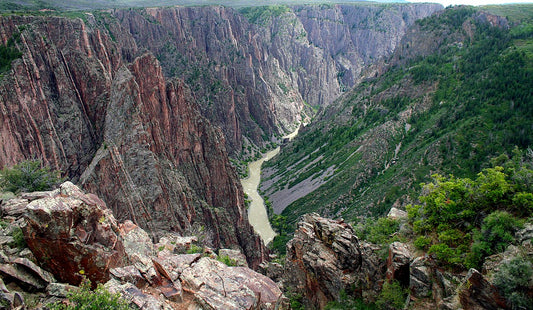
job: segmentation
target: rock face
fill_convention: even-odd
[[[389,255],[387,261],[387,271],[386,275],[387,279],[392,280],[397,280],[401,285],[405,287],[409,286],[410,271],[411,253],[406,244],[398,242],[393,242],[389,247]]]
[[[23,53],[22,58],[12,62],[13,70],[0,80],[0,140],[0,167],[10,166],[26,158],[42,158],[46,164],[63,171],[75,182],[80,182],[85,190],[96,193],[106,201],[119,220],[130,219],[144,228],[154,237],[166,231],[205,231],[205,241],[212,247],[241,247],[252,266],[257,266],[265,256],[265,249],[247,221],[242,190],[236,174],[229,164],[223,135],[200,115],[193,96],[185,84],[178,80],[167,81],[157,60],[150,54],[138,55],[136,44],[130,35],[112,37],[93,15],[88,14],[85,22],[80,19],[26,17],[1,17],[0,41],[5,43],[16,33],[20,33],[20,39],[16,44]]]
[[[479,310],[484,309],[490,310],[503,309],[507,308],[505,299],[501,297],[497,289],[488,281],[484,277],[481,273],[474,269],[471,269],[466,277],[466,281],[459,293],[459,297],[462,307],[465,309]]]
[[[287,253],[285,265],[284,284],[302,295],[306,308],[323,308],[329,301],[338,299],[341,290],[356,297],[362,297],[367,300],[372,300],[378,294],[384,275],[385,263],[374,253],[375,248],[368,244],[360,242],[355,235],[352,227],[342,221],[335,221],[323,218],[315,214],[306,214],[298,225],[294,237],[287,245]]]
[[[182,77],[189,84],[198,97],[202,111],[212,122],[220,126],[226,134],[228,150],[235,155],[240,152],[245,138],[260,144],[264,137],[294,128],[295,123],[303,120],[304,101],[313,106],[328,105],[359,78],[363,67],[390,55],[409,26],[417,19],[425,17],[442,8],[440,5],[417,5],[384,7],[377,5],[361,5],[301,6],[286,8],[280,12],[273,12],[268,8],[244,9],[240,12],[224,7],[178,7],[165,9],[119,10],[112,13],[119,21],[121,26],[113,29],[130,32],[139,47],[145,48],[155,54],[161,61],[165,75]]]
[[[108,281],[109,276],[109,269],[123,265],[124,251],[122,242],[119,238],[118,231],[118,226],[111,212],[99,198],[90,194],[85,194],[70,182],[66,182],[52,196],[32,201],[27,205],[26,224],[23,231],[28,245],[35,257],[45,269],[50,270],[60,281],[78,285],[86,275],[93,283]]]

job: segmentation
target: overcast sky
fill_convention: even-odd
[[[533,3],[533,0],[406,0],[409,2],[431,2],[440,3],[445,6],[461,4],[476,5],[496,4],[515,3]]]

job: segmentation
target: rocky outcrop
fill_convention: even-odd
[[[410,263],[412,259],[411,252],[406,244],[398,242],[393,242],[389,247],[389,255],[387,261],[387,269],[386,276],[388,280],[394,280],[398,281],[401,285],[405,287],[409,286],[410,278]]]
[[[11,222],[4,230],[4,223],[0,228],[0,237],[14,236],[6,243],[0,244],[0,302],[10,310],[25,304],[23,296],[31,297],[34,305],[42,306],[57,301],[65,303],[69,291],[79,289],[75,286],[84,278],[90,279],[93,285],[104,282],[106,288],[112,292],[121,294],[132,306],[144,309],[287,309],[287,301],[278,287],[272,280],[246,267],[232,267],[224,265],[225,257],[232,257],[234,262],[245,265],[247,260],[240,251],[233,249],[219,249],[219,258],[210,248],[202,248],[202,253],[184,254],[185,247],[173,245],[197,243],[198,237],[181,237],[171,233],[161,239],[156,248],[148,233],[130,221],[118,224],[105,204],[94,195],[84,193],[70,182],[66,182],[56,191],[22,194],[27,198],[23,215],[7,215],[1,218],[2,223]],[[24,200],[19,197],[2,202],[2,209],[11,210],[11,206]],[[21,228],[25,231],[23,239],[16,242],[21,237],[13,233]],[[24,240],[29,248],[25,248]]]
[[[102,197],[119,220],[131,220],[145,229],[153,238],[167,232],[204,231],[206,243],[213,247],[239,247],[247,255],[250,265],[256,267],[266,256],[266,250],[247,221],[242,190],[236,174],[229,163],[222,134],[201,115],[187,86],[180,80],[167,81],[157,60],[148,53],[136,58],[137,48],[132,36],[125,33],[111,37],[99,18],[86,13],[86,20],[59,18],[21,17],[1,17],[0,41],[5,42],[18,32],[20,39],[16,44],[23,53],[23,58],[13,61],[13,70],[0,80],[0,142],[0,167],[12,165],[26,158],[42,158],[45,163],[62,171],[86,190]],[[108,25],[110,30],[120,26],[116,24]]]
[[[378,256],[376,247],[358,240],[351,226],[344,222],[322,218],[316,214],[306,214],[298,225],[294,237],[287,245],[287,254],[285,264],[284,285],[291,288],[294,293],[302,294],[306,308],[323,308],[329,301],[339,299],[341,290],[356,297],[361,297],[368,301],[373,300],[379,292],[384,274],[385,264]]]
[[[462,307],[465,309],[479,310],[484,309],[490,310],[505,309],[507,308],[505,299],[501,297],[497,289],[480,273],[474,269],[470,269],[466,277],[466,280],[459,292],[459,297]]]
[[[85,194],[69,181],[61,185],[60,189],[50,194],[51,197],[46,197],[32,201],[26,207],[27,212],[25,217],[26,225],[23,230],[26,242],[37,260],[41,263],[44,268],[51,271],[60,281],[76,285],[80,284],[83,278],[87,277],[94,283],[106,282],[109,278],[109,269],[124,265],[124,254],[123,244],[119,237],[119,228],[113,216],[103,201],[94,195]]]

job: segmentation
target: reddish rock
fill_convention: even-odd
[[[44,198],[32,201],[27,207],[27,212],[25,217],[26,225],[23,229],[25,239],[36,258],[44,268],[52,272],[60,281],[78,285],[86,275],[94,284],[106,282],[109,278],[109,269],[123,265],[124,249],[118,235],[118,226],[110,211],[102,201],[92,194],[85,194],[77,187],[70,182],[62,183],[60,193],[53,197]]]
[[[275,283],[270,279],[246,267],[229,267],[219,261],[208,258],[201,258],[197,263],[193,264],[190,268],[186,268],[181,275],[183,287],[194,294],[196,304],[201,307],[210,309],[278,309],[283,300],[283,295]]]
[[[462,307],[466,310],[490,310],[507,309],[506,301],[499,293],[496,287],[486,280],[484,276],[475,269],[470,269],[466,278],[466,279],[459,292],[459,299]]]
[[[384,262],[379,259],[376,248],[369,244],[360,242],[355,235],[353,228],[342,220],[338,221],[323,218],[314,213],[305,215],[295,231],[294,237],[287,245],[287,252],[284,276],[284,285],[291,288],[294,292],[302,294],[306,308],[323,308],[329,301],[339,299],[342,291],[359,298],[361,297],[368,301],[372,300],[379,294],[381,281],[384,277]]]
[[[410,278],[410,269],[411,253],[406,244],[398,242],[392,242],[389,247],[389,255],[387,261],[387,271],[386,276],[388,280],[397,280],[402,286],[407,287],[409,286]]]
[[[72,180],[102,198],[120,221],[129,219],[143,228],[154,238],[170,231],[182,233],[205,227],[205,239],[210,247],[236,247],[242,249],[251,265],[255,267],[267,257],[266,249],[247,221],[243,195],[239,180],[229,162],[222,133],[201,116],[195,99],[185,84],[179,80],[167,81],[156,58],[148,54],[136,59],[137,47],[132,36],[115,21],[109,21],[109,29],[114,31],[114,39],[110,37],[108,30],[88,14],[86,23],[80,19],[9,16],[0,18],[0,41],[5,43],[24,25],[17,45],[23,54],[22,59],[14,60],[11,71],[5,74],[0,92],[0,168],[13,165],[28,158],[43,158],[45,163],[64,172]],[[43,197],[27,197],[31,200]]]

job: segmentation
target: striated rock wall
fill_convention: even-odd
[[[296,123],[305,120],[309,108],[305,108],[305,103],[316,107],[328,105],[344,91],[353,86],[359,80],[363,66],[381,61],[391,55],[409,26],[417,19],[425,17],[441,9],[441,5],[382,5],[332,5],[300,6],[288,8],[281,12],[272,12],[267,8],[256,8],[262,17],[255,19],[251,13],[241,13],[231,8],[211,6],[207,7],[180,7],[160,9],[152,8],[140,10],[117,10],[112,13],[119,21],[121,27],[114,29],[128,30],[140,47],[149,50],[158,57],[167,76],[176,76],[184,79],[194,91],[199,101],[202,112],[214,123],[221,127],[226,135],[228,150],[234,155],[238,155],[246,138],[257,144],[277,133],[293,129]],[[113,31],[115,37],[122,35]]]
[[[134,55],[120,50],[136,52],[135,42],[127,38],[112,39],[107,32],[100,29],[94,18],[87,16],[87,22],[77,19],[26,17],[2,17],[0,37],[4,43],[15,34],[21,33],[17,46],[23,53],[23,58],[13,61],[13,70],[0,80],[1,142],[0,167],[12,165],[24,159],[36,157],[55,168],[63,170],[69,178],[108,201],[108,205],[116,214],[119,220],[132,219],[155,236],[170,230],[181,232],[192,230],[204,231],[206,244],[215,247],[241,247],[254,267],[265,257],[265,248],[247,221],[242,190],[236,174],[229,164],[222,134],[200,115],[194,98],[184,83],[178,80],[166,81],[157,60],[151,54],[143,54],[128,65],[122,54]]]

